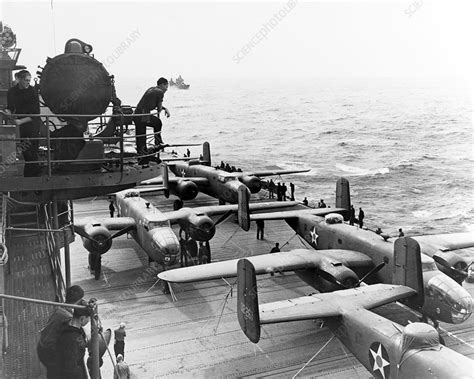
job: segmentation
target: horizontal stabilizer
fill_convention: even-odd
[[[284,210],[286,211],[267,213],[262,213],[253,215],[249,218],[253,221],[256,220],[283,220],[287,219],[296,218],[300,216],[309,215],[319,216],[323,217],[331,213],[335,213],[344,214],[347,210],[343,208],[316,208],[312,209],[305,208],[307,209]]]
[[[176,211],[169,211],[164,214],[167,219],[172,223],[178,222],[178,220],[188,216],[192,214],[199,215],[204,215],[210,216],[221,215],[229,212],[234,213],[238,213],[238,204],[228,204],[224,205],[205,206],[192,208],[185,207],[180,209]],[[265,202],[263,203],[251,203],[249,206],[250,212],[275,209],[286,207],[288,205],[295,205],[299,202],[286,202],[291,204],[285,204],[282,202]],[[247,188],[243,185],[244,189]]]
[[[383,284],[375,284],[351,289],[319,294],[281,301],[263,304],[260,305],[260,323],[264,324],[332,317],[340,316],[342,313],[358,307],[367,309],[371,309],[398,300],[403,299],[416,293],[413,289],[403,286]]]
[[[242,174],[244,175],[261,177],[272,176],[288,174],[301,173],[308,172],[312,169],[296,169],[292,170],[274,170],[254,171],[246,171]]]

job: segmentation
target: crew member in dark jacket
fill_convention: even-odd
[[[84,310],[80,309],[74,309],[73,318],[69,321],[65,321],[62,331],[58,339],[57,346],[58,359],[60,367],[60,378],[77,379],[87,379],[88,377],[86,367],[84,363],[84,357],[87,345],[86,336],[83,327],[89,323],[90,319],[90,313],[88,309]],[[87,302],[83,300],[77,303],[80,305],[87,306]]]
[[[14,119],[14,123],[19,127],[21,140],[20,149],[26,162],[24,170],[24,176],[36,176],[40,174],[39,163],[29,163],[27,162],[38,161],[39,136],[41,121],[39,117],[21,116]],[[30,86],[31,75],[27,70],[23,70],[18,73],[18,84],[10,88],[7,93],[7,112],[14,114],[40,114],[40,110],[39,99],[37,91],[34,87]]]
[[[363,226],[363,222],[365,215],[364,210],[363,212],[362,208],[359,208],[359,212],[358,219],[360,228],[364,227]]]
[[[63,323],[72,319],[73,315],[71,308],[58,307],[50,317],[45,327],[41,331],[41,335],[37,347],[38,356],[41,362],[47,368],[47,379],[59,379],[59,363],[57,359],[56,345],[58,338],[62,331]],[[70,287],[66,290],[66,304],[76,304],[81,300],[84,295],[84,290],[79,286],[75,285]]]
[[[146,127],[149,126],[153,127],[155,133],[161,132],[162,127],[162,123],[159,117],[162,110],[164,110],[167,117],[170,116],[169,110],[162,105],[164,95],[168,88],[168,80],[162,77],[157,82],[157,86],[149,88],[144,94],[136,107],[135,114],[142,114],[149,113],[156,108],[159,116],[134,116],[133,121],[135,125],[136,142],[138,155],[143,155],[147,153],[146,144]],[[160,133],[155,135],[155,145],[162,145],[163,141]],[[150,158],[142,158],[139,163],[147,164]]]

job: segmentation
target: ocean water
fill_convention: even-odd
[[[350,181],[352,200],[357,212],[359,207],[364,208],[366,225],[371,228],[381,227],[385,232],[395,234],[400,227],[408,234],[474,231],[474,162],[472,112],[472,96],[467,85],[446,80],[330,79],[284,80],[240,80],[196,79],[190,80],[191,88],[186,91],[171,88],[165,95],[164,105],[168,107],[173,116],[163,122],[163,137],[166,143],[210,142],[213,164],[217,164],[222,160],[245,170],[277,168],[311,168],[310,172],[275,179],[296,184],[296,199],[307,196],[311,204],[323,198],[327,204],[334,206],[335,183],[338,177],[344,176]],[[118,86],[118,95],[134,106],[147,86],[127,85]],[[201,148],[191,148],[193,155],[198,155]]]

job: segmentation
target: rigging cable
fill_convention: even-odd
[[[55,21],[54,14],[53,0],[51,0],[50,3],[52,19],[53,37],[53,43],[54,51],[55,55],[57,55],[56,42]]]
[[[333,334],[331,338],[313,355],[309,361],[305,363],[305,364],[292,378],[292,379],[296,378],[303,369],[319,354],[334,338],[336,336]]]

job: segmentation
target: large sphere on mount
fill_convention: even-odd
[[[56,114],[78,114],[82,115],[91,114],[100,114],[104,113],[110,101],[112,94],[112,86],[110,76],[102,64],[91,56],[80,53],[66,53],[48,60],[41,74],[40,91],[43,99],[47,106]],[[96,117],[87,117],[87,120],[91,120]]]

